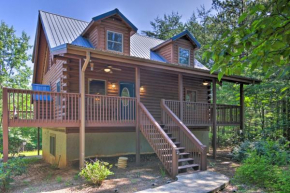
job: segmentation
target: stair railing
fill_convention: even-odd
[[[177,147],[167,135],[158,123],[153,117],[143,104],[139,101],[139,127],[142,133],[145,137],[159,158],[167,171],[168,171],[171,176],[174,177],[178,174],[178,152],[179,154]]]
[[[194,164],[199,164],[200,166],[200,170],[206,170],[207,168],[207,153],[206,146],[201,143],[195,136],[183,123],[169,108],[165,103],[165,99],[162,99],[161,102],[162,120],[165,127],[170,133],[172,133],[173,137],[176,137],[182,147],[185,147],[185,152],[190,153],[190,158],[194,158]]]

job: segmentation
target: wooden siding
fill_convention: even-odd
[[[141,86],[145,89],[140,91],[140,95],[141,101],[157,121],[160,122],[161,118],[161,109],[160,105],[161,99],[176,100],[178,100],[178,75],[176,74],[172,74],[162,71],[157,71],[146,69],[141,68],[140,72],[141,82]]]
[[[208,91],[208,87],[203,85],[203,79],[201,79],[194,77],[187,76],[183,76],[184,95],[183,99],[185,100],[185,95],[186,89],[192,90],[196,91],[197,97],[196,95],[197,102],[207,103],[208,101],[208,95],[209,95]]]
[[[39,49],[37,53],[38,54],[37,59],[35,66],[37,69],[35,75],[35,82],[37,83],[41,83],[44,73],[44,68],[46,52],[47,52],[48,46],[44,32],[42,26],[40,30],[39,41]]]
[[[94,47],[98,48],[98,28],[96,27],[94,27],[92,31],[90,33],[88,37],[89,41],[91,42]]]
[[[61,83],[61,91],[65,91],[66,89],[63,85],[63,72],[64,70],[63,65],[64,61],[58,60],[56,60],[56,63],[51,65],[51,67],[44,76],[42,82],[42,84],[46,84],[51,86],[51,90],[52,92],[56,92],[57,91],[56,86],[57,83],[60,79]]]
[[[179,53],[179,47],[187,49],[191,50],[190,51],[190,66],[194,67],[194,48],[193,44],[187,39],[185,38],[181,38],[173,42],[173,59],[172,63],[174,63],[178,64],[179,63],[178,59]]]
[[[107,18],[99,22],[94,26],[96,26],[93,30],[89,31],[89,33],[88,37],[92,44],[98,49],[103,50],[107,50],[107,31],[112,31],[123,34],[123,54],[126,55],[130,55],[130,35],[131,29],[117,16],[114,16]]]
[[[169,43],[169,44],[163,47],[158,50],[157,51],[158,55],[159,54],[170,63],[172,63],[172,43]]]
[[[133,68],[114,66],[113,67],[122,69],[122,71],[119,71],[113,70],[113,73],[107,73],[102,70],[100,70],[104,68],[108,65],[102,64],[95,64],[94,69],[94,71],[91,71],[89,65],[88,67],[85,74],[85,83],[86,87],[85,92],[88,93],[88,80],[90,79],[105,80],[106,82],[106,92],[108,96],[119,96],[119,83],[122,82],[129,82],[134,83],[135,81],[135,69]],[[79,66],[77,62],[73,62],[67,63],[68,69],[68,77],[67,81],[69,82],[68,87],[68,92],[75,93],[79,93]],[[115,83],[116,87],[114,88],[112,87],[112,83]]]

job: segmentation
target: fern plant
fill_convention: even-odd
[[[106,162],[102,162],[98,160],[97,161],[92,163],[88,162],[86,162],[85,166],[81,171],[79,174],[81,176],[87,180],[85,181],[87,181],[98,186],[102,184],[102,183],[109,175],[113,175],[114,173],[111,171],[110,170],[112,167],[113,166]]]

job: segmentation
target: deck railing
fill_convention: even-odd
[[[28,126],[29,123],[36,124],[43,123],[48,123],[47,126],[50,124],[61,123],[69,123],[73,125],[79,123],[79,101],[80,95],[77,93],[60,93],[56,92],[34,91],[30,90],[16,89],[4,88],[2,93],[7,95],[7,101],[2,101],[8,103],[8,109],[3,113],[8,113],[9,126],[17,126],[20,122],[24,127],[26,122]]]
[[[208,126],[212,125],[213,121],[213,104],[209,103],[190,102],[184,101],[182,102],[174,100],[164,100],[165,103],[169,108],[185,125],[192,126]],[[230,105],[218,104],[216,105],[217,113],[217,124],[220,125],[236,125],[240,123],[240,106],[234,105]]]
[[[105,124],[108,123],[114,123],[118,124],[120,123],[135,124],[136,118],[136,98],[128,97],[104,96],[106,95],[96,95],[86,94],[86,120],[88,124],[96,122]]]
[[[166,169],[172,177],[176,176],[178,172],[178,162],[177,147],[171,140],[157,122],[142,103],[139,103],[139,119],[140,117],[139,123],[139,127],[142,133],[152,147]]]
[[[206,170],[207,166],[206,158],[207,154],[206,146],[201,143],[192,133],[181,121],[176,115],[166,104],[165,100],[161,100],[161,110],[163,115],[162,117],[162,121],[165,126],[165,129],[182,144],[180,144],[181,147],[185,147],[185,152],[190,153],[189,157],[194,159],[194,164],[199,164],[200,166],[200,170]]]

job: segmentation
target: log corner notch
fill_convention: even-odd
[[[8,112],[8,105],[7,100],[8,102],[8,97],[7,88],[3,88],[3,107],[2,119],[3,137],[3,162],[7,162],[8,160],[8,131],[9,133],[8,126],[8,121],[9,117]],[[7,102],[4,102],[5,101]]]
[[[135,69],[135,87],[136,103],[138,103],[134,106],[136,106],[136,164],[139,165],[140,165],[140,146],[141,148],[140,141],[140,127],[139,129],[140,123],[139,125],[140,121],[139,105],[140,99],[140,69],[141,68],[137,67]]]
[[[89,62],[90,62],[90,56],[91,56],[89,51],[87,51],[85,61],[83,67],[81,58],[79,61],[80,79],[80,85],[79,83],[80,88],[81,100],[81,105],[80,109],[81,109],[80,125],[79,140],[80,144],[79,155],[79,167],[81,170],[84,166],[85,158],[85,72]]]

